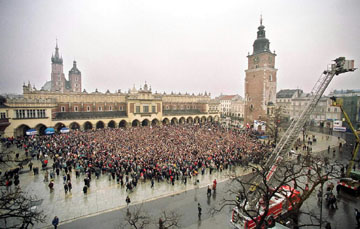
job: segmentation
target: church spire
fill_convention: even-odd
[[[53,64],[62,64],[63,62],[63,60],[61,56],[60,58],[58,45],[57,38],[56,40],[55,55],[52,56],[51,60]]]
[[[260,26],[262,26],[262,13],[260,16]]]

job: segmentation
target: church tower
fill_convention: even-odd
[[[76,92],[81,92],[81,72],[78,70],[75,59],[73,62],[73,66],[71,70],[69,72],[69,79],[71,91]]]
[[[55,55],[52,55],[51,60],[52,64],[51,81],[51,91],[57,91],[64,92],[65,88],[65,77],[63,71],[63,60],[61,56],[60,58],[59,51],[59,50],[57,42],[56,41]]]
[[[275,61],[276,53],[270,51],[270,43],[265,34],[265,28],[262,23],[262,17],[260,20],[260,26],[258,27],[257,38],[253,45],[253,53],[248,55],[248,69],[244,71],[246,72],[245,83],[245,117],[244,124],[254,125],[254,120],[266,121],[268,116],[272,114],[272,108],[274,107],[276,100],[276,87],[277,79],[276,75],[277,71],[275,67]]]

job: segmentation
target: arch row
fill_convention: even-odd
[[[95,122],[87,121],[82,124],[80,122],[74,121],[67,125],[63,122],[57,122],[53,127],[55,132],[59,133],[62,128],[68,128],[71,130],[87,130],[109,128],[122,128],[133,127],[148,126],[171,125],[191,124],[193,123],[218,122],[219,120],[219,116],[199,116],[191,117],[193,116],[185,117],[174,117],[170,118],[165,116],[162,120],[156,119],[158,118],[140,120],[136,119],[130,122],[123,119],[119,123],[114,120],[110,120],[106,122],[102,120],[99,120]],[[49,127],[42,123],[38,123],[35,127],[31,127],[26,124],[22,124],[15,128],[14,132],[14,136],[23,136],[27,135],[26,131],[35,129],[37,135],[45,135],[45,130]]]

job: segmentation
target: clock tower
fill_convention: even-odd
[[[253,53],[248,55],[248,69],[244,71],[246,72],[245,83],[245,118],[244,123],[246,124],[253,125],[255,120],[266,121],[269,116],[272,115],[273,110],[276,100],[276,89],[277,75],[276,77],[277,70],[275,67],[275,61],[276,53],[270,51],[270,43],[265,34],[265,28],[262,24],[262,17],[260,20],[260,26],[258,27],[257,38],[253,45]]]

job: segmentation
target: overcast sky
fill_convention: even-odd
[[[50,80],[51,66],[50,59],[55,47],[56,37],[64,60],[64,71],[67,78],[75,58],[82,73],[83,86],[89,93],[97,89],[104,92],[108,89],[112,92],[118,89],[127,90],[134,84],[138,87],[146,81],[152,86],[153,91],[201,93],[206,91],[212,93],[212,97],[221,93],[244,95],[244,83],[248,52],[252,53],[252,46],[255,39],[261,13],[267,37],[270,41],[270,49],[276,51],[276,67],[278,71],[278,80],[277,89],[299,88],[309,92],[324,69],[338,56],[344,56],[349,59],[355,59],[355,64],[358,68],[360,61],[360,0],[306,0],[299,1],[279,0],[275,1],[205,0],[148,0],[80,1],[0,0],[0,93],[22,93],[22,83],[29,81],[39,89],[46,81]],[[360,69],[356,72],[338,76],[331,83],[327,91],[335,89],[353,89],[360,88]]]

